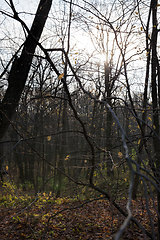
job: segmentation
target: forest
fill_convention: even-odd
[[[160,25],[160,3],[156,0],[33,0],[1,0],[0,11],[0,164],[0,239],[55,239],[66,240],[131,239],[146,239],[160,240],[160,59],[160,43],[159,39]]]

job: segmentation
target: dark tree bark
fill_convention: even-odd
[[[142,159],[142,152],[146,139],[145,141],[146,125],[147,112],[146,110],[147,106],[148,90],[149,82],[150,68],[151,52],[150,54],[151,48],[150,50],[149,40],[148,35],[149,37],[149,30],[151,15],[151,6],[150,6],[147,23],[146,30],[146,47],[147,57],[146,68],[145,83],[143,97],[143,101],[142,105],[143,109],[142,116],[142,128],[141,130],[142,138],[139,145],[138,150],[138,159],[137,163],[140,165],[141,165]],[[138,174],[135,175],[133,190],[132,197],[135,200],[137,197],[137,193],[139,184],[139,180],[140,178]]]
[[[159,121],[159,117],[158,94],[158,87],[159,81],[157,85],[157,68],[160,66],[157,66],[157,43],[158,33],[157,24],[158,26],[157,17],[157,7],[158,1],[152,0],[151,4],[152,12],[152,30],[151,47],[152,51],[151,68],[151,77],[152,97],[153,117],[153,122],[155,130],[153,134],[153,142],[155,158],[155,163],[153,163],[155,167],[154,175],[156,176],[158,181],[160,182],[160,142],[159,137],[160,139],[159,133],[160,135],[159,129],[160,125]],[[158,238],[156,239],[160,239],[160,193],[157,189],[157,193],[158,213]]]
[[[25,42],[24,43],[23,49],[19,58],[15,58],[15,59],[12,65],[8,79],[8,87],[6,91],[5,95],[0,106],[0,138],[2,138],[5,134],[10,124],[10,122],[14,114],[17,107],[23,90],[26,82],[31,65],[34,53],[41,35],[51,7],[52,1],[53,0],[40,0],[40,1],[34,20],[30,31],[29,32]],[[15,9],[13,7],[14,15],[16,20],[20,21],[18,14],[15,13]]]
[[[112,88],[111,87],[111,78],[110,80],[111,69],[107,61],[104,66],[105,74],[105,97],[107,101],[107,103],[111,106],[112,106],[111,95]],[[106,124],[106,140],[105,144],[108,152],[109,153],[111,151],[112,147],[112,125],[113,121],[111,112],[108,110],[107,109]],[[112,167],[112,162],[110,158],[109,154],[108,154],[107,159],[107,172],[108,176],[112,176],[113,175],[113,171],[111,171]]]

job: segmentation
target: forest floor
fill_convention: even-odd
[[[52,192],[48,194],[44,193],[34,196],[18,192],[10,188],[10,186],[6,184],[7,193],[0,185],[0,240],[17,239],[39,239],[74,240],[78,239],[85,240],[112,239],[124,220],[124,218],[113,205],[108,202],[110,201],[99,199],[85,200],[81,201],[77,199],[65,198],[56,198],[52,196]],[[134,216],[150,233],[151,229],[147,213],[142,207],[142,200],[137,201],[133,201],[132,204]],[[127,228],[121,239],[139,240],[146,239],[151,239],[147,237],[145,238],[142,232],[135,224],[131,223]],[[126,204],[126,200],[121,200],[119,204],[125,211]],[[151,211],[152,216],[154,219],[154,212]]]

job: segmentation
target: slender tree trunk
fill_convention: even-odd
[[[146,122],[147,110],[146,112],[147,104],[147,100],[148,84],[149,78],[150,60],[150,52],[147,57],[146,71],[145,84],[143,96],[143,104],[142,121],[142,138],[139,145],[138,150],[138,159],[137,163],[140,165],[141,165],[142,157],[142,153],[143,147],[146,141],[144,137],[145,137],[146,127]],[[139,176],[137,173],[135,176],[133,190],[132,194],[132,198],[135,200],[137,196],[137,194],[139,183]],[[147,43],[147,52],[150,51],[150,50]],[[147,37],[147,42],[148,40],[148,34]]]
[[[110,158],[109,152],[111,151],[112,147],[112,137],[111,139],[112,131],[112,121],[113,121],[111,112],[107,109],[106,126],[106,148],[108,152],[107,161],[107,172],[108,176],[109,176],[113,175],[113,171],[111,171],[112,167],[112,162]],[[105,70],[105,92],[106,96],[105,97],[107,101],[110,106],[112,105],[111,100],[111,94],[110,77],[110,68],[108,62],[108,55],[107,57],[107,61],[104,66]]]
[[[158,100],[158,95],[157,76],[157,39],[158,35],[157,24],[157,7],[158,1],[156,0],[152,0],[151,4],[152,10],[152,31],[151,46],[152,50],[151,69],[151,78],[152,94],[152,98],[153,116],[153,120],[154,130],[155,130],[153,134],[153,142],[155,158],[155,166],[156,168],[154,174],[157,178],[157,179],[160,183],[160,142],[159,137],[160,139],[159,131],[159,127],[160,127],[159,123]],[[158,213],[158,239],[160,239],[160,193],[157,189],[157,193]]]

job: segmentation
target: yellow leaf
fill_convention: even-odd
[[[23,237],[27,236],[23,233],[19,234]]]
[[[6,171],[8,171],[8,166],[6,166]]]
[[[157,126],[153,125],[153,128],[156,129],[156,127]]]
[[[47,141],[51,141],[51,136],[47,136]]]
[[[141,26],[140,30],[141,28],[141,31],[143,31],[143,27]]]
[[[63,78],[64,74],[65,73],[63,73],[59,75],[58,78],[60,80]]]
[[[65,161],[67,161],[69,159],[70,155],[68,155],[65,157]]]
[[[123,153],[122,152],[118,152],[118,157],[121,158],[123,157]]]
[[[127,182],[127,178],[124,178],[124,181]]]
[[[140,144],[141,140],[140,138],[138,141],[138,146]]]
[[[152,121],[151,117],[148,117],[148,120]]]

